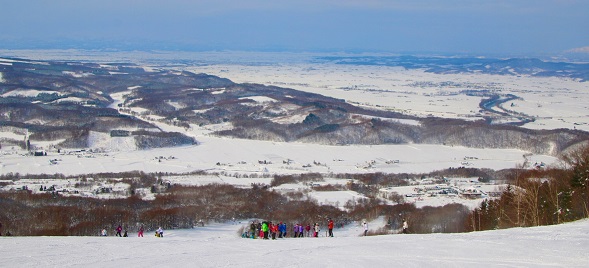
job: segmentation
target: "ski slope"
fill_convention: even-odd
[[[587,267],[589,263],[589,220],[583,220],[562,225],[455,234],[413,234],[360,237],[361,227],[356,225],[341,229],[334,229],[335,238],[291,238],[266,241],[240,238],[237,231],[245,222],[207,225],[189,230],[167,230],[163,238],[156,238],[150,232],[143,238],[135,237],[136,233],[130,232],[130,238],[105,237],[0,237],[0,266],[5,267],[236,267],[452,267]],[[377,226],[376,222],[368,226]]]

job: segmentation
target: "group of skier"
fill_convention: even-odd
[[[120,224],[115,230],[115,236],[124,237],[128,237],[128,233],[125,227],[124,232],[123,234],[123,228]],[[155,236],[158,237],[163,237],[163,230],[160,226],[155,232]],[[144,232],[144,228],[142,225],[138,230],[137,236],[139,237],[143,237]],[[105,228],[101,230],[100,235],[101,236],[108,236],[108,232],[107,232],[106,228]]]
[[[283,222],[273,223],[270,221],[252,221],[249,226],[249,230],[243,231],[242,237],[256,239],[254,238],[268,239],[287,238],[289,234],[287,224]],[[320,227],[319,223],[310,224],[312,223],[304,224],[297,223],[292,226],[292,233],[291,237],[299,238],[304,237],[319,237]],[[333,231],[334,223],[332,219],[328,219],[327,225],[328,229],[328,236],[333,238]]]
[[[252,221],[248,228],[242,234],[242,238],[253,238],[270,239],[274,240],[278,238],[287,238],[289,234],[287,224],[283,222],[280,222],[275,224],[270,221]],[[320,223],[309,224],[303,224],[297,223],[292,226],[292,233],[291,237],[299,238],[304,237],[319,237],[320,229]],[[328,218],[327,223],[327,232],[326,236],[330,237],[334,237],[333,230],[335,224],[331,218]],[[122,234],[123,229],[120,224],[115,230],[115,236],[124,237],[128,237],[128,233],[126,229],[124,230],[124,234]],[[403,218],[402,229],[402,233],[408,233],[408,222]],[[362,224],[364,237],[368,235],[368,225],[365,219]],[[160,226],[155,232],[155,237],[163,237],[164,231]],[[142,225],[138,230],[138,237],[143,237],[144,228]],[[107,231],[103,228],[100,234],[102,236],[107,236]]]
[[[281,222],[275,224],[270,221],[259,221],[253,220],[250,224],[242,234],[242,238],[250,238],[254,239],[258,238],[263,239],[270,239],[274,240],[278,238],[287,238],[289,234],[287,231],[287,223]],[[309,224],[303,224],[295,223],[292,228],[292,232],[290,237],[300,238],[301,237],[319,237],[320,227],[319,223]],[[330,217],[327,222],[327,231],[326,236],[330,237],[334,237],[333,230],[334,226],[334,222]],[[408,233],[408,224],[405,218],[403,220],[401,233],[406,234]],[[368,225],[365,219],[362,223],[363,233],[364,237],[368,235]]]

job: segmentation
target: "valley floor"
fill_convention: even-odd
[[[482,149],[420,144],[390,145],[366,145],[334,146],[298,143],[287,143],[220,138],[205,136],[197,136],[201,144],[197,146],[191,146],[134,151],[126,151],[102,153],[78,152],[48,152],[47,156],[23,156],[27,152],[13,151],[8,148],[2,148],[0,159],[0,173],[41,174],[57,174],[72,175],[107,172],[120,172],[138,170],[146,172],[170,172],[179,173],[203,170],[211,172],[221,172],[245,174],[293,174],[314,172],[323,173],[371,173],[375,172],[394,173],[423,173],[450,168],[470,167],[477,168],[488,168],[497,170],[513,168],[524,163],[527,152],[515,149]],[[542,162],[552,164],[558,162],[555,157],[543,155],[527,155],[528,163]],[[465,160],[465,158],[476,158],[473,160]]]

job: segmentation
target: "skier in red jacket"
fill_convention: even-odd
[[[329,237],[333,237],[333,231],[334,223],[332,219],[330,218],[329,217],[328,224]]]

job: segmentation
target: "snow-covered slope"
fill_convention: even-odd
[[[389,235],[360,237],[361,229],[357,224],[343,229],[334,229],[335,238],[290,238],[271,241],[238,238],[237,230],[244,224],[214,224],[189,230],[166,230],[164,238],[156,238],[150,233],[139,239],[133,231],[129,238],[105,237],[0,237],[0,264],[4,267],[213,267],[428,267],[586,267],[589,263],[589,221],[584,220],[563,225],[456,234],[400,235]]]

